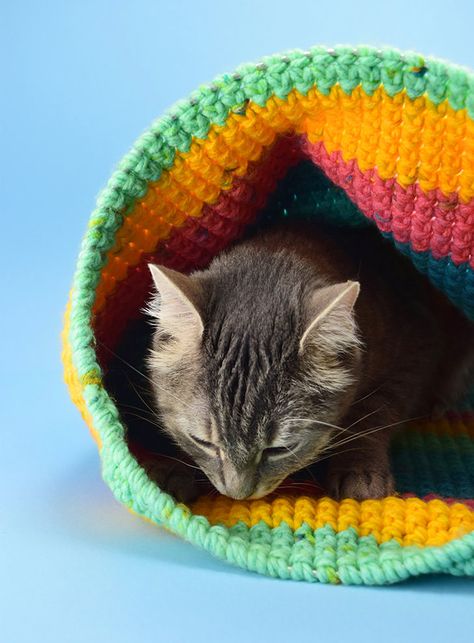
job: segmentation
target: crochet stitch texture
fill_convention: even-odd
[[[119,412],[103,382],[109,357],[100,346],[115,347],[132,319],[136,319],[151,287],[146,263],[152,261],[183,271],[202,267],[259,216],[297,216],[302,212],[328,216],[341,225],[363,225],[369,219],[446,295],[474,320],[474,76],[464,69],[416,54],[360,47],[315,48],[307,52],[292,52],[267,58],[258,64],[248,64],[202,88],[151,125],[119,165],[98,200],[82,244],[66,314],[63,342],[65,377],[74,403],[78,406],[100,449],[103,477],[118,500],[133,511],[231,563],[266,575],[287,579],[353,584],[387,584],[425,573],[474,574],[474,396],[439,420],[415,423],[394,442],[392,457],[398,495],[379,500],[337,502],[312,492],[301,495],[276,492],[261,500],[237,501],[221,496],[202,496],[191,506],[180,505],[155,485],[130,452]]]

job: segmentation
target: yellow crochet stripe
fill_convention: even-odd
[[[404,92],[390,98],[381,87],[370,97],[359,86],[349,97],[339,86],[335,86],[327,97],[313,88],[305,97],[294,89],[285,100],[272,97],[263,108],[250,102],[244,115],[231,114],[225,126],[212,126],[205,140],[194,140],[188,153],[177,153],[172,169],[164,172],[158,181],[150,184],[148,192],[125,219],[108,258],[97,292],[95,311],[99,311],[117,283],[124,279],[129,266],[137,265],[141,252],[152,252],[159,241],[166,238],[173,227],[181,227],[189,217],[199,217],[204,204],[214,205],[222,191],[232,188],[232,178],[246,175],[249,162],[258,161],[267,147],[280,135],[288,133],[306,134],[312,143],[322,141],[328,152],[340,151],[345,162],[355,158],[362,172],[374,168],[383,179],[395,178],[404,187],[417,182],[424,191],[439,189],[445,194],[457,193],[464,203],[474,197],[474,124],[465,110],[456,111],[446,102],[435,106],[425,95],[412,101]]]
[[[360,536],[372,535],[379,544],[394,539],[404,546],[417,545],[424,546],[441,545],[465,535],[474,530],[474,513],[465,505],[458,503],[449,504],[437,499],[426,501],[416,498],[408,498],[388,497],[382,500],[370,500],[359,502],[349,499],[337,502],[327,497],[316,499],[305,496],[296,497],[279,495],[270,502],[267,498],[251,501],[235,501],[224,496],[214,497],[202,496],[191,507],[193,514],[205,515],[211,524],[220,524],[230,527],[241,521],[249,527],[263,521],[270,527],[276,527],[284,522],[293,530],[298,529],[305,522],[313,530],[329,524],[337,533],[350,527],[354,528]]]
[[[69,341],[70,318],[71,308],[71,293],[64,316],[64,325],[62,333],[62,360],[64,367],[64,377],[72,400],[80,412],[100,450],[101,447],[101,440],[99,435],[93,424],[92,417],[87,408],[82,392],[85,385],[89,383],[100,383],[99,380],[92,381],[87,377],[82,379],[82,383],[73,364],[71,347]]]

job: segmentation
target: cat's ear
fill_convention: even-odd
[[[308,318],[309,322],[300,340],[299,349],[300,354],[311,339],[323,332],[329,338],[343,341],[347,333],[347,340],[352,340],[355,332],[355,326],[352,312],[360,291],[360,284],[355,281],[348,281],[315,290],[311,295],[307,304]]]
[[[148,264],[157,292],[158,296],[148,308],[148,312],[158,320],[159,329],[177,339],[183,339],[187,341],[200,339],[204,328],[201,313],[203,302],[203,292],[200,283],[188,276],[168,268],[152,264]]]

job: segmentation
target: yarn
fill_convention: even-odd
[[[237,501],[221,496],[202,496],[189,507],[178,503],[152,482],[129,449],[121,416],[103,381],[111,353],[132,320],[137,318],[151,288],[147,263],[153,261],[184,272],[203,266],[258,219],[281,216],[326,216],[339,225],[374,225],[464,312],[474,320],[474,75],[458,67],[416,54],[368,48],[339,47],[272,56],[255,65],[245,65],[231,75],[222,75],[151,125],[116,169],[92,213],[77,263],[63,334],[63,360],[68,388],[99,446],[104,479],[118,499],[135,513],[170,530],[228,562],[274,577],[344,584],[384,584],[427,573],[474,574],[474,398],[468,399],[444,418],[412,426],[392,443],[392,459],[398,495],[379,500],[335,502],[307,484],[303,493],[278,491],[261,500]]]

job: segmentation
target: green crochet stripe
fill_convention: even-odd
[[[297,219],[306,219],[324,221],[343,227],[366,227],[375,225],[369,221],[349,198],[343,189],[333,184],[320,169],[309,161],[303,161],[289,169],[284,178],[279,182],[275,191],[270,195],[267,205],[259,215],[258,224],[267,223],[278,217]]]
[[[145,194],[149,182],[158,180],[163,170],[173,166],[176,151],[187,152],[194,138],[205,139],[212,124],[223,125],[231,112],[244,109],[248,99],[262,106],[272,95],[285,99],[294,88],[305,95],[313,85],[326,94],[338,83],[347,94],[360,85],[369,96],[382,84],[390,97],[404,90],[411,99],[426,94],[435,105],[447,100],[455,110],[466,109],[470,117],[474,119],[474,79],[462,69],[415,54],[404,54],[391,50],[341,47],[331,51],[320,48],[266,58],[260,64],[241,66],[234,75],[223,75],[208,87],[201,88],[188,100],[180,103],[142,135],[132,150],[122,161],[99,198],[82,245],[73,284],[70,340],[74,364],[80,378],[86,383],[83,396],[103,444],[101,455],[104,479],[118,499],[135,511],[221,558],[236,565],[272,576],[312,581],[375,584],[390,583],[415,575],[431,572],[445,572],[453,574],[474,574],[474,533],[440,547],[400,547],[395,541],[379,546],[371,537],[359,538],[352,529],[336,534],[327,526],[312,533],[313,542],[306,536],[300,539],[285,523],[273,530],[263,524],[250,528],[240,524],[231,529],[210,525],[205,518],[193,515],[152,483],[128,450],[117,408],[105,390],[99,385],[100,369],[96,359],[91,318],[96,289],[107,253],[114,244],[116,233],[137,199]]]

